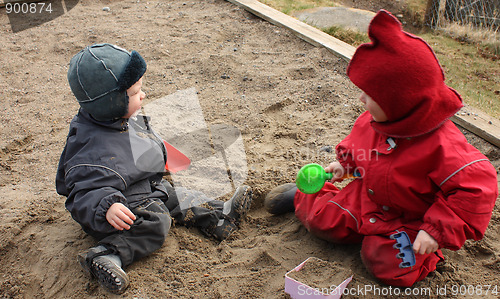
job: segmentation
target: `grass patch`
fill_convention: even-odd
[[[482,57],[480,50],[481,48],[476,45],[458,41],[447,36],[430,33],[421,34],[421,37],[428,42],[434,50],[444,70],[447,84],[459,92],[462,96],[464,102],[485,112],[496,118],[500,118],[500,64],[489,57]]]
[[[411,1],[407,1],[404,10],[404,14],[408,16],[409,16],[410,20],[412,23],[412,25],[420,27],[424,24],[427,5],[428,0],[413,0]]]
[[[482,46],[485,51],[490,52],[494,56],[500,56],[500,32],[491,29],[481,28],[474,28],[470,25],[460,25],[455,23],[451,23],[439,29],[441,31],[447,35],[457,40],[466,42],[472,44],[477,44]]]
[[[260,0],[258,1],[286,14],[291,15],[294,11],[298,11],[311,8],[320,7],[334,7],[339,5],[333,1],[329,0]]]
[[[361,33],[355,30],[335,26],[321,30],[349,44],[357,47],[358,46],[364,43],[370,42],[370,40],[367,34],[365,33]]]

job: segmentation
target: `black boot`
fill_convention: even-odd
[[[245,217],[247,213],[250,209],[252,200],[252,194],[250,186],[243,185],[243,186],[238,187],[232,198],[224,203],[223,210],[223,214],[237,226],[241,223],[241,220]]]
[[[229,237],[233,232],[237,230],[241,222],[251,207],[252,197],[251,187],[247,186],[239,186],[230,200],[226,201],[223,205],[222,216],[217,223],[203,230],[205,233],[212,236],[218,240],[223,240]]]
[[[297,188],[294,183],[289,183],[287,184],[281,185],[275,188],[268,193],[264,201],[264,205],[266,210],[270,213],[276,215],[284,214],[295,210],[294,205],[294,199]]]
[[[78,255],[78,261],[85,271],[95,277],[101,286],[110,292],[117,294],[123,293],[129,285],[129,280],[127,275],[121,267],[122,263],[119,256],[111,253],[113,252],[102,245],[88,249],[88,252],[82,253]]]
[[[226,239],[234,232],[239,228],[234,224],[234,223],[227,219],[222,219],[216,226],[212,226],[207,229],[206,232],[207,235],[211,236],[220,241],[222,241]]]

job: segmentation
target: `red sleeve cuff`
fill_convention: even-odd
[[[433,226],[432,224],[428,223],[424,223],[420,226],[420,230],[423,230],[433,237],[437,242],[439,246],[439,248],[441,248],[445,247],[444,244],[444,242],[441,231],[440,231]],[[458,248],[454,250],[458,250],[460,248]]]

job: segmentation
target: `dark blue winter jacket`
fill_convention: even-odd
[[[102,233],[108,233],[116,231],[107,221],[105,217],[107,211],[113,203],[119,202],[132,209],[141,204],[147,196],[154,192],[158,193],[166,199],[168,195],[166,189],[159,183],[165,170],[166,152],[162,139],[149,127],[149,119],[144,116],[138,116],[136,120],[132,119],[124,119],[108,122],[97,121],[86,112],[81,109],[71,122],[66,145],[60,158],[56,179],[56,189],[59,194],[67,197],[65,205],[75,220],[83,226]]]

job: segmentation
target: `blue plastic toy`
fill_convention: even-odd
[[[415,255],[413,251],[412,244],[409,237],[406,232],[402,231],[390,235],[390,239],[396,240],[396,244],[394,244],[394,248],[399,250],[399,253],[395,256],[398,258],[403,260],[399,265],[400,268],[404,268],[411,267],[415,265],[416,261]]]

